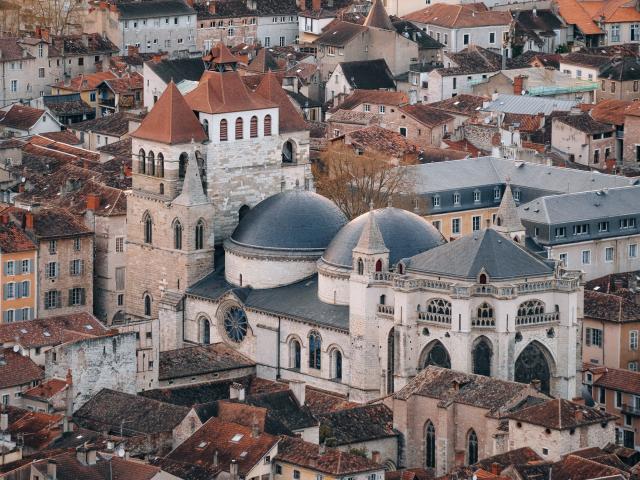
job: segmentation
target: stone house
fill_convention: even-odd
[[[610,99],[599,101],[591,110],[591,115],[593,119],[601,123],[614,125],[615,129],[616,147],[615,151],[616,165],[624,167],[623,157],[624,153],[625,124],[627,111],[632,108],[632,102],[621,100]]]
[[[376,114],[382,117],[388,112],[391,113],[399,107],[408,103],[408,97],[406,93],[386,90],[360,89],[355,89],[351,94],[345,97],[335,106],[327,112],[327,119],[331,119],[332,115],[339,110],[358,111]]]
[[[626,140],[623,143],[622,164],[629,167],[636,168],[640,167],[640,140],[636,140],[640,138],[640,106],[636,103],[635,103],[625,109],[624,124],[624,128]]]
[[[348,62],[342,62],[337,65],[326,82],[325,89],[325,101],[328,102],[332,101],[336,104],[336,97],[346,97],[357,89],[366,90],[376,90],[391,91],[396,89],[396,83],[391,72],[384,59],[377,59],[375,60],[367,60]]]
[[[430,103],[429,107],[446,112],[454,118],[452,133],[464,124],[470,119],[474,119],[480,115],[480,111],[488,98],[481,96],[464,94],[460,94],[455,97],[437,102]]]
[[[22,393],[23,408],[28,410],[47,413],[66,412],[70,389],[72,382],[72,377],[68,371],[66,379],[52,378],[44,380],[42,383]]]
[[[555,116],[552,120],[552,141],[551,146],[553,150],[575,163],[599,170],[605,170],[610,168],[611,161],[615,164],[616,141],[615,129],[612,125],[601,123],[595,120],[587,113],[572,113],[565,116]]]
[[[157,58],[144,63],[143,71],[144,85],[144,105],[149,111],[164,91],[169,82],[172,81],[177,84],[185,80],[198,82],[205,70],[205,64],[201,58],[189,58],[167,59]],[[207,52],[211,50],[210,46]]]
[[[297,2],[294,0],[250,0],[247,4],[250,10],[254,11],[257,18],[256,41],[266,48],[273,47],[281,47],[298,43],[298,13]]]
[[[144,77],[139,73],[135,72],[116,78],[103,80],[96,88],[96,92],[98,96],[98,101],[97,109],[100,116],[110,115],[120,111],[137,110],[143,106],[143,99]]]
[[[25,136],[50,132],[58,132],[63,128],[56,118],[50,112],[45,109],[39,109],[30,107],[26,105],[16,103],[0,111],[0,131],[4,137],[21,136]]]
[[[612,61],[607,67],[603,68],[599,75],[600,87],[596,94],[599,101],[610,99],[614,99],[626,101],[632,101],[640,99],[640,63],[639,58],[635,57],[624,57]]]
[[[100,83],[106,79],[114,79],[118,76],[110,70],[102,72],[98,72],[91,74],[81,75],[55,83],[51,87],[51,93],[54,95],[66,95],[74,93],[79,93],[82,100],[95,109],[97,109],[98,103],[98,99],[97,88]]]
[[[128,136],[129,131],[137,128],[142,118],[131,114],[127,112],[117,112],[110,115],[103,116],[99,116],[94,119],[74,124],[69,126],[69,130],[73,132],[81,140],[83,148],[95,151],[101,147],[117,142]]]
[[[559,70],[564,73],[571,75],[573,78],[584,79],[591,81],[597,81],[601,71],[609,65],[611,61],[610,57],[606,55],[592,53],[589,51],[584,52],[572,52],[560,57]]]
[[[44,377],[44,372],[33,360],[10,348],[0,348],[0,405],[4,407],[9,405],[23,407],[22,393],[27,391],[38,384]]]
[[[249,8],[250,3],[243,0],[222,1],[215,0],[208,3],[196,3],[193,7],[197,14],[196,49],[204,54],[210,51],[213,46],[221,42],[228,46],[234,47],[241,44],[252,45],[258,41],[258,12]],[[174,78],[175,83],[179,81]]]
[[[380,156],[387,159],[395,164],[411,164],[417,162],[424,148],[417,144],[409,140],[398,132],[377,126],[371,126],[349,132],[337,137],[330,139],[331,144],[335,145],[339,144],[351,146],[357,154],[363,154],[375,156]]]

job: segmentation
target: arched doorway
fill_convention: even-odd
[[[491,369],[492,349],[490,341],[485,337],[479,337],[476,341],[472,351],[473,373],[476,374],[486,376],[491,376]]]
[[[551,370],[548,359],[548,355],[545,351],[545,347],[537,342],[531,342],[520,354],[517,359],[515,365],[515,373],[514,377],[515,381],[522,383],[530,383],[535,380],[539,380],[541,391],[548,394],[550,393],[550,388]]]
[[[395,362],[394,360],[395,356],[395,337],[394,328],[391,329],[388,335],[387,344],[387,384],[386,386],[387,394],[390,394],[394,392],[394,384]]]
[[[445,346],[440,341],[436,340],[425,347],[421,356],[420,369],[423,369],[430,365],[433,365],[445,368],[451,368],[451,362],[449,354]]]
[[[282,151],[282,162],[285,163],[294,163],[294,155],[295,151],[294,147],[293,142],[289,141],[287,141],[283,144]]]

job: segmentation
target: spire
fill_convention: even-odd
[[[525,229],[520,220],[515,201],[513,197],[509,179],[506,180],[506,187],[500,205],[496,214],[494,229],[502,233],[509,233],[524,232]]]
[[[365,254],[375,254],[388,253],[389,251],[385,244],[376,220],[374,210],[370,209],[366,222],[354,251]]]
[[[204,191],[197,163],[195,156],[188,159],[182,190],[180,194],[172,203],[176,205],[189,206],[205,204],[209,203],[209,200]]]
[[[381,0],[374,0],[366,19],[364,25],[368,27],[372,27],[386,30],[395,31],[395,29],[383,5]]]

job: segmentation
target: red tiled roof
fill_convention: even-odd
[[[42,138],[43,137],[47,138],[56,142],[64,143],[70,145],[79,145],[83,143],[80,140],[72,131],[68,130],[58,132],[50,132],[39,134]]]
[[[169,144],[187,143],[191,141],[202,142],[207,138],[202,126],[173,81],[171,81],[149,113],[141,123],[139,128],[130,135],[134,137]]]
[[[255,73],[266,73],[270,71],[283,71],[286,67],[286,62],[278,61],[270,51],[268,48],[262,48],[247,67],[247,71]]]
[[[279,108],[279,128],[280,132],[303,131],[308,129],[305,121],[300,112],[296,109],[291,100],[284,90],[273,72],[269,71],[265,75],[255,91],[255,93],[270,102],[277,104]]]
[[[603,33],[593,20],[591,15],[582,7],[581,3],[576,0],[555,0],[560,15],[565,21],[568,24],[576,25],[584,35],[600,34]]]
[[[622,369],[604,368],[604,372],[602,369],[597,370],[603,374],[593,382],[593,385],[604,387],[608,389],[622,391],[636,395],[640,395],[640,372],[634,372]],[[599,373],[594,370],[594,373]]]
[[[407,105],[400,107],[400,110],[409,115],[424,125],[431,128],[438,126],[453,120],[454,117],[440,110],[432,108],[427,104],[415,104],[413,105]]]
[[[624,119],[627,108],[634,102],[612,99],[607,100],[603,100],[597,103],[591,110],[591,115],[597,122],[608,123],[616,125],[624,125]]]
[[[124,75],[123,77],[108,79],[104,81],[115,93],[124,94],[131,93],[135,90],[141,90],[144,86],[144,79],[141,74],[135,72],[133,73]]]
[[[509,418],[520,421],[552,429],[561,430],[586,425],[614,420],[616,416],[600,410],[563,399],[555,399],[524,408],[508,415]]]
[[[29,238],[21,228],[12,222],[5,224],[0,224],[0,253],[12,253],[26,251],[35,251],[37,247],[33,241]]]
[[[67,81],[61,81],[53,85],[54,87],[76,92],[95,90],[97,86],[105,80],[113,79],[117,78],[117,75],[111,71],[105,71],[103,72],[97,72],[89,74],[83,74],[75,77]]]
[[[44,110],[34,108],[20,104],[14,104],[7,112],[6,110],[4,117],[0,121],[0,126],[10,127],[22,130],[27,130],[31,128],[35,125],[45,112]]]
[[[584,294],[584,316],[589,318],[616,322],[635,321],[640,321],[640,306],[634,300],[626,298],[621,295],[585,289]]]
[[[11,349],[8,348],[4,349],[0,349],[0,389],[16,386],[29,384],[33,382],[42,380],[44,376],[44,372],[33,360],[14,351]]]
[[[67,381],[56,378],[52,378],[43,382],[39,385],[28,390],[23,392],[23,396],[27,396],[32,398],[36,398],[44,400],[49,400],[55,395],[66,389],[67,385]]]
[[[486,26],[510,25],[512,21],[511,13],[503,11],[490,11],[482,4],[475,4],[461,5],[438,3],[407,15],[403,18],[410,21],[426,24],[436,25],[449,28],[477,27]],[[481,5],[485,8],[478,6]]]
[[[407,94],[402,92],[379,90],[370,90],[356,89],[341,102],[329,110],[334,112],[340,109],[351,110],[354,108],[366,103],[381,105],[390,105],[399,107],[399,106],[407,104],[409,100]]]
[[[37,412],[14,408],[9,407],[9,432],[15,439],[18,434],[22,434],[24,439],[25,445],[37,450],[47,447],[48,445],[62,434],[61,423],[62,425],[63,415]]]
[[[350,132],[340,137],[330,140],[333,142],[342,141],[344,139],[346,144],[350,144],[355,146],[366,152],[380,153],[398,158],[413,154],[415,159],[421,150],[421,147],[397,132],[382,128],[374,125],[361,129]]]

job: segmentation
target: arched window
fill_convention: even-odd
[[[381,272],[382,270],[382,260],[380,259],[379,258],[376,262],[375,267],[375,271],[377,272]]]
[[[321,369],[321,349],[322,341],[319,333],[315,332],[310,332],[309,339],[309,368],[317,369]]]
[[[153,176],[155,175],[155,156],[153,151],[150,151],[147,156],[147,174]]]
[[[139,151],[138,158],[138,167],[139,165],[138,172],[144,174],[146,171],[146,167],[145,160],[146,162],[146,157],[144,149],[140,149]]]
[[[436,443],[435,428],[432,422],[428,420],[425,426],[425,468],[436,468]]]
[[[525,302],[521,303],[518,309],[517,316],[539,315],[545,313],[545,304],[541,301],[536,299],[532,299]]]
[[[390,394],[394,392],[395,359],[395,333],[394,328],[391,328],[387,338],[387,379],[386,377],[387,383],[387,394]]]
[[[165,184],[161,183],[159,185],[159,192],[160,194],[164,194],[165,193],[164,189],[164,185]]]
[[[487,277],[484,273],[479,276],[479,283],[482,284],[486,284],[487,282]]]
[[[295,339],[290,341],[290,368],[300,370],[301,366],[301,343]]]
[[[250,137],[255,139],[258,135],[258,120],[257,116],[252,116],[250,122]]]
[[[222,119],[220,122],[220,141],[227,141],[228,139],[228,123],[226,119]]]
[[[445,299],[439,298],[434,298],[429,301],[426,306],[426,313],[438,314],[442,315],[451,316],[451,303]]]
[[[162,153],[158,153],[156,163],[156,175],[161,178],[164,177],[164,157]]]
[[[179,160],[179,164],[178,175],[179,179],[184,179],[186,172],[187,164],[188,160],[188,156],[186,152],[184,152],[180,154]]]
[[[241,274],[239,274],[239,286],[243,286],[243,275]]]
[[[144,299],[144,315],[147,316],[151,316],[152,306],[151,300],[151,296],[149,294],[145,294]]]
[[[143,217],[144,233],[144,242],[148,244],[152,244],[153,228],[153,221],[151,215],[146,211]]]
[[[210,321],[206,317],[202,317],[201,319],[202,333],[202,343],[206,345],[210,344],[211,343],[211,339],[210,335],[211,331],[211,326]]]
[[[470,465],[477,463],[478,459],[478,439],[475,432],[472,428],[467,435],[467,464]]]
[[[476,342],[472,351],[473,373],[478,375],[489,376],[491,375],[491,368],[492,350],[490,342],[486,337],[480,337]]]
[[[209,123],[207,119],[204,119],[202,124],[204,132],[207,138],[209,138]]]
[[[398,271],[399,274],[403,274],[404,273],[404,269],[403,264],[399,263],[397,267]]]
[[[264,136],[271,136],[272,132],[272,120],[270,115],[266,115],[264,119]]]
[[[477,309],[477,317],[480,318],[493,318],[494,314],[493,309],[491,305],[485,302],[484,301]]]
[[[201,218],[197,223],[195,229],[195,250],[199,250],[204,248],[204,236],[205,226],[204,222]]]
[[[239,117],[238,117],[235,122],[235,138],[236,140],[243,139],[243,119]]]
[[[174,235],[174,248],[178,250],[182,250],[182,240],[183,228],[179,220],[175,219],[173,227]]]
[[[362,259],[360,258],[358,258],[357,263],[357,272],[360,276],[361,275],[364,273],[364,263]]]
[[[331,358],[331,377],[333,380],[340,381],[342,380],[342,354],[337,348],[332,351]]]
[[[282,151],[282,162],[285,163],[294,163],[294,158],[295,152],[294,145],[291,141],[287,141],[283,144]]]

